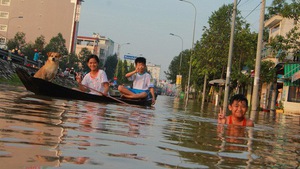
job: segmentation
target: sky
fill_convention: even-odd
[[[85,0],[82,4],[79,25],[78,36],[92,36],[93,33],[97,33],[110,39],[115,42],[115,54],[117,51],[117,44],[122,44],[120,50],[120,55],[122,59],[124,55],[144,56],[148,62],[161,66],[160,78],[165,79],[164,71],[167,71],[170,63],[175,56],[178,56],[181,51],[182,42],[180,38],[175,36],[171,36],[170,33],[180,36],[183,40],[183,50],[192,48],[195,13],[194,7],[189,3],[177,0]],[[187,0],[195,5],[197,16],[196,14],[195,34],[194,41],[200,40],[202,33],[203,26],[208,26],[207,22],[212,13],[217,10],[223,5],[233,3],[235,0]],[[259,22],[260,4],[261,0],[240,0],[238,8],[243,16],[251,26],[252,31],[258,32]],[[266,6],[271,5],[271,0],[267,0]],[[130,43],[129,45],[125,43]]]

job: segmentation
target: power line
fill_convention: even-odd
[[[245,19],[250,15],[260,6],[262,2],[260,2],[246,17],[243,18]]]
[[[240,5],[241,6],[242,6],[248,3],[250,0],[247,0],[247,1]]]

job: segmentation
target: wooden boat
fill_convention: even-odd
[[[65,87],[48,81],[42,80],[44,79],[35,78],[32,76],[25,70],[21,68],[17,68],[16,71],[17,75],[27,90],[32,92],[36,94],[37,95],[41,95],[51,97],[67,99],[74,100],[82,100],[95,102],[102,103],[124,103],[136,105],[147,106],[151,106],[151,99],[132,99],[122,98],[118,96],[108,96],[110,97],[91,94],[87,93]]]

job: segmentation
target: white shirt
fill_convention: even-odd
[[[134,89],[145,90],[149,90],[150,87],[154,87],[154,86],[153,82],[152,77],[149,73],[146,72],[143,74],[136,73],[127,79],[130,81],[133,81],[133,87]]]
[[[107,76],[105,72],[104,71],[99,69],[98,73],[96,77],[97,78],[92,78],[90,74],[91,73],[86,74],[83,79],[81,83],[84,85],[89,87],[90,88],[94,89],[103,93],[104,92],[104,88],[103,83],[108,82]],[[90,93],[99,95],[100,94],[94,91],[90,91]]]

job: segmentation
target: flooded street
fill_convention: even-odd
[[[300,116],[287,116],[279,112],[274,119],[269,113],[260,112],[259,116],[254,128],[232,127],[218,125],[216,119],[219,108],[211,105],[205,105],[202,110],[199,103],[190,102],[188,108],[184,108],[183,103],[171,97],[159,95],[154,109],[147,109],[140,107],[127,107],[120,104],[106,104],[71,100],[64,100],[37,96],[28,91],[23,87],[0,85],[1,89],[0,94],[0,158],[1,168],[77,168],[104,168],[109,169],[120,168],[124,169],[143,168],[298,168],[300,161]]]

